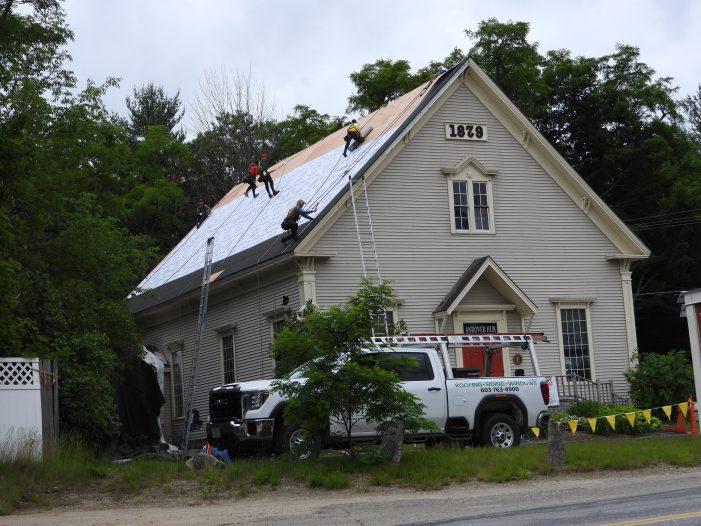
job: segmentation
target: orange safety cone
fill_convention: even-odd
[[[689,399],[690,420],[691,424],[691,436],[694,438],[698,437],[698,425],[696,415],[696,410],[695,405],[690,396]]]
[[[675,433],[683,434],[687,434],[686,419],[681,409],[677,408],[677,421],[675,431]]]
[[[205,443],[205,453],[208,455],[212,455],[212,448],[211,444],[207,441]]]

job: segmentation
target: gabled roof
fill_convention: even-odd
[[[200,286],[207,238],[215,236],[212,274],[219,280],[252,266],[310,248],[343,211],[342,202],[347,193],[349,181],[365,177],[370,181],[380,172],[385,163],[395,155],[453,92],[463,85],[473,92],[555,181],[611,241],[618,252],[608,258],[635,259],[649,257],[649,250],[625,225],[566,162],[473,61],[467,59],[447,72],[359,120],[359,125],[364,128],[372,126],[373,130],[360,147],[345,158],[341,155],[345,130],[339,130],[313,145],[270,168],[280,194],[270,200],[260,187],[258,198],[244,197],[245,185],[237,185],[213,208],[210,216],[199,229],[193,229],[139,284],[128,303],[132,312],[139,312],[175,298]],[[286,248],[279,241],[282,231],[279,225],[287,212],[300,197],[307,202],[306,207],[317,206],[319,211],[311,225],[304,219],[300,221],[300,241]],[[443,169],[453,171],[471,163],[486,172],[477,159],[469,157],[458,166]]]
[[[343,157],[345,129],[339,130],[304,150],[270,167],[271,174],[280,193],[273,198],[269,198],[260,185],[257,198],[244,197],[245,184],[237,185],[214,206],[210,215],[199,229],[193,228],[141,282],[130,296],[129,307],[132,312],[138,312],[170,300],[201,285],[207,238],[215,236],[212,273],[219,280],[256,264],[290,254],[293,246],[284,247],[279,240],[284,233],[280,225],[287,212],[300,198],[306,201],[305,208],[317,207],[318,213],[313,224],[317,224],[348,189],[349,178],[359,179],[378,156],[406,126],[413,116],[423,108],[447,81],[459,72],[457,66],[439,77],[422,85],[367,116],[357,119],[361,128],[372,127],[372,131],[355,151]],[[299,238],[307,236],[309,223],[306,219],[300,219]]]
[[[472,262],[439,304],[434,310],[434,314],[450,314],[455,311],[462,301],[468,294],[477,281],[483,278],[498,292],[506,299],[512,302],[521,316],[530,316],[536,313],[537,307],[528,297],[488,255],[477,259]]]

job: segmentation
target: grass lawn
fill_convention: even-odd
[[[58,505],[70,505],[71,500],[87,495],[93,498],[129,499],[148,494],[158,497],[198,496],[205,499],[231,496],[244,497],[254,491],[274,491],[280,488],[319,488],[323,490],[337,490],[351,487],[363,491],[379,486],[436,490],[458,482],[481,481],[503,483],[546,475],[553,472],[547,461],[547,446],[545,441],[530,446],[503,450],[488,448],[442,448],[406,447],[401,465],[386,465],[378,456],[375,449],[364,449],[356,459],[336,454],[323,455],[320,459],[300,461],[285,457],[240,459],[222,469],[211,469],[194,472],[180,462],[157,460],[137,460],[120,464],[96,458],[77,442],[64,441],[55,455],[40,462],[24,459],[9,461],[0,454],[0,515],[13,513],[16,509],[47,508]],[[627,470],[658,465],[693,466],[701,464],[701,440],[684,437],[675,439],[655,438],[610,438],[568,443],[566,447],[566,464],[562,471],[574,473],[601,470]]]

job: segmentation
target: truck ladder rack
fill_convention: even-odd
[[[540,371],[535,349],[535,342],[548,342],[543,333],[508,334],[502,333],[500,334],[425,334],[371,337],[373,345],[401,346],[406,345],[429,345],[439,347],[444,362],[444,366],[447,378],[452,378],[453,376],[447,349],[452,348],[475,347],[486,347],[491,350],[516,344],[528,349],[535,374],[539,376]]]
[[[513,344],[526,344],[530,342],[536,342],[543,341],[544,336],[543,333],[527,333],[523,334],[424,334],[392,336],[372,337],[371,341],[377,345],[445,344],[449,347],[474,347],[497,346],[501,347]]]

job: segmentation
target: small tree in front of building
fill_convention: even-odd
[[[401,387],[400,374],[415,365],[412,360],[401,359],[389,353],[369,354],[364,350],[375,326],[384,323],[381,313],[389,306],[394,292],[387,282],[376,284],[364,278],[358,291],[345,305],[333,307],[323,312],[315,308],[306,308],[303,316],[290,322],[273,342],[273,356],[288,368],[307,359],[301,377],[305,381],[297,381],[294,377],[278,381],[274,387],[289,399],[285,412],[285,422],[301,425],[305,430],[313,453],[318,453],[318,446],[328,431],[330,423],[339,426],[352,457],[357,454],[351,439],[354,426],[363,419],[383,429],[391,422],[410,430],[434,428],[433,424],[423,418],[423,404]]]

